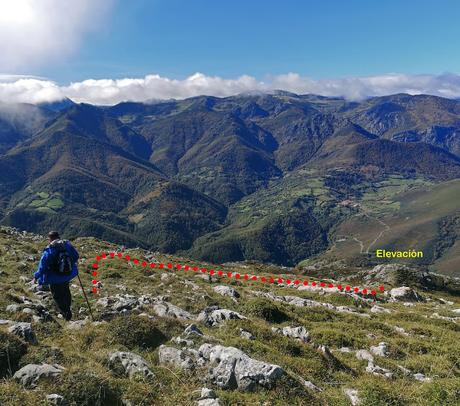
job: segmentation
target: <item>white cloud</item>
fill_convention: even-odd
[[[148,75],[143,78],[108,79],[96,80],[91,79],[60,86],[51,81],[40,78],[10,77],[3,79],[0,75],[0,102],[24,102],[35,103],[56,101],[67,97],[77,102],[111,105],[124,101],[134,101],[143,102],[151,100],[176,98],[180,99],[200,95],[227,96],[249,92],[270,92],[277,89],[285,90],[300,94],[311,93],[328,96],[339,96],[351,100],[358,100],[371,96],[380,96],[397,93],[422,94],[430,94],[453,98],[460,97],[460,75],[453,74],[433,75],[415,75],[393,74],[374,76],[316,80],[293,73],[275,76],[264,82],[253,77],[244,75],[234,79],[228,79],[196,73],[182,80],[172,79],[155,75]]]
[[[94,27],[98,26],[99,17],[107,10],[112,0],[75,0],[71,1],[59,0],[0,0],[0,70],[5,71],[11,71],[24,70],[60,59],[76,49],[85,33]]]

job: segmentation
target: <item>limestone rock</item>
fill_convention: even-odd
[[[311,382],[312,381],[303,380],[302,384],[303,384],[304,387],[314,392],[322,392],[323,390]]]
[[[209,326],[213,326],[228,320],[237,319],[246,319],[246,317],[234,311],[226,309],[222,309],[217,306],[211,306],[204,309],[198,316],[197,321],[203,322]]]
[[[363,349],[361,350],[356,351],[356,358],[360,360],[364,360],[372,362],[374,359],[373,355],[368,351]]]
[[[356,406],[360,404],[361,402],[361,401],[358,395],[358,391],[355,389],[347,388],[343,390],[345,394],[350,400],[350,404],[351,402],[352,406]]]
[[[115,352],[108,355],[108,365],[110,369],[118,373],[123,374],[132,379],[135,375],[140,375],[147,378],[150,378],[154,376],[153,372],[150,370],[146,360],[140,356],[134,353],[128,352]]]
[[[371,313],[383,313],[390,314],[391,312],[391,310],[387,309],[377,305],[374,305],[370,310]]]
[[[388,370],[384,368],[380,367],[376,365],[371,361],[370,362],[369,360],[368,365],[366,368],[366,372],[371,373],[375,375],[381,375],[387,378],[392,378],[393,374]]]
[[[294,338],[302,342],[308,342],[310,339],[308,331],[302,326],[295,327],[291,327],[287,326],[289,327],[278,328],[272,327],[272,331],[280,333],[287,337]]]
[[[370,347],[370,351],[375,355],[383,357],[387,357],[388,355],[389,349],[388,351],[388,346],[385,342],[381,342],[377,345],[379,346],[372,346]]]
[[[240,336],[243,338],[250,340],[255,340],[255,338],[253,334],[246,330],[242,329],[240,329]]]
[[[228,296],[234,298],[239,298],[240,296],[239,292],[235,289],[232,287],[222,285],[218,285],[213,288],[214,291],[219,294],[223,296]]]
[[[226,347],[219,345],[203,344],[199,349],[199,353],[211,367],[208,374],[208,378],[211,382],[224,389],[238,389],[244,391],[253,391],[258,385],[267,388],[273,387],[277,380],[283,376],[284,372],[282,368],[276,365],[253,359],[239,349],[232,347]]]
[[[403,287],[394,288],[389,291],[389,295],[390,297],[393,301],[412,302],[419,302],[424,300],[425,299],[414,290],[412,288],[403,286]]]
[[[37,339],[34,331],[32,328],[31,323],[21,322],[17,322],[19,323],[15,323],[8,328],[9,332],[14,334],[19,337],[32,344],[38,344]]]
[[[60,405],[64,405],[65,403],[64,397],[58,394],[50,394],[46,396],[47,402],[48,403],[46,404],[59,406]]]
[[[162,317],[173,317],[179,319],[186,320],[190,320],[194,317],[190,313],[168,302],[160,300],[155,302],[153,306],[153,309],[157,316]]]
[[[187,337],[195,335],[198,336],[203,336],[203,334],[201,330],[194,324],[189,324],[185,329],[183,333],[183,335],[187,336]]]
[[[21,306],[17,304],[9,304],[11,305],[7,305],[5,310],[7,311],[5,312],[14,313],[19,312],[21,310]]]
[[[14,374],[13,378],[24,386],[26,387],[33,388],[37,385],[39,380],[45,378],[55,378],[61,374],[65,368],[57,364],[51,365],[43,363],[45,364],[29,364],[20,369]]]
[[[187,370],[193,370],[197,364],[192,357],[196,354],[190,353],[186,350],[182,350],[167,346],[161,345],[159,348],[159,363],[162,365],[169,364],[174,366],[177,368]]]
[[[220,404],[219,400],[217,396],[213,390],[204,387],[201,391],[201,395],[197,403],[198,406],[219,406]]]
[[[414,379],[421,382],[431,382],[432,379],[428,377],[421,373],[417,373],[413,374]]]

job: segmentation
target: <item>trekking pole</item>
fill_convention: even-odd
[[[95,321],[90,304],[85,291],[81,280],[79,275],[77,274],[78,279],[80,283],[82,290],[83,293],[87,303],[91,317],[93,322]]]

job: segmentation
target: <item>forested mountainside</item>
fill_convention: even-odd
[[[129,102],[107,107],[73,103],[69,100],[53,105],[0,105],[0,223],[36,232],[57,227],[72,236],[92,235],[132,245],[214,261],[257,260],[288,265],[310,258],[325,255],[335,249],[334,255],[360,260],[365,256],[371,262],[374,248],[423,249],[427,252],[422,262],[447,273],[455,272],[458,263],[458,205],[460,169],[460,102],[427,95],[412,96],[404,94],[373,98],[359,103],[336,98],[278,92],[273,94],[240,95],[226,98],[202,97],[145,104]],[[448,201],[428,217],[424,211],[439,190],[443,190]],[[350,222],[356,224],[361,233],[348,232]],[[347,250],[339,249],[344,238],[347,242]],[[411,213],[402,218],[400,208]]]

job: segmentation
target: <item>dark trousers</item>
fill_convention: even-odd
[[[71,295],[69,287],[69,282],[59,284],[51,284],[50,289],[54,300],[57,305],[62,316],[67,320],[71,320],[72,316],[71,307]]]

